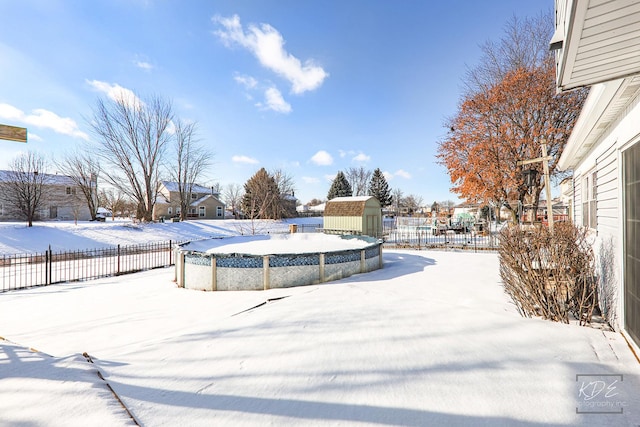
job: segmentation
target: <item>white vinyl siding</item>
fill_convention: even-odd
[[[573,205],[574,209],[574,215],[573,220],[576,225],[581,224],[582,212],[582,177],[577,175],[574,179]]]
[[[620,214],[619,211],[619,185],[618,154],[616,144],[612,144],[609,148],[602,153],[597,159],[597,209],[598,233],[604,233],[607,235],[615,235],[619,229]]]

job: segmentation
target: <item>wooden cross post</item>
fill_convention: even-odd
[[[549,172],[548,161],[552,159],[549,155],[548,157],[546,141],[542,140],[541,146],[542,148],[542,156],[534,159],[522,161],[518,161],[516,165],[524,165],[534,163],[542,162],[543,166],[543,170],[545,183],[545,187],[547,210],[547,215],[549,227],[550,232],[553,233],[554,224],[553,215],[551,195]]]
[[[2,139],[7,140],[26,143],[27,141],[27,129],[25,128],[18,127],[0,124],[0,140]]]

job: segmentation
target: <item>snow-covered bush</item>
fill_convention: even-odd
[[[521,315],[526,317],[539,316],[545,319],[568,323],[571,316],[579,321],[582,326],[590,323],[593,312],[597,305],[597,283],[595,275],[593,250],[588,240],[588,231],[569,223],[556,223],[552,234],[547,227],[541,226],[530,228],[511,226],[503,229],[500,235],[500,246],[499,250],[500,272],[505,290],[512,299]]]

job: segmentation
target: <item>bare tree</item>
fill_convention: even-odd
[[[412,214],[418,211],[423,205],[423,198],[420,196],[411,194],[403,198],[402,205],[408,209],[408,214]]]
[[[456,204],[454,201],[450,200],[444,200],[446,201],[441,201],[439,204],[441,208],[445,209],[450,210],[454,208]]]
[[[393,200],[394,202],[395,212],[397,216],[400,212],[400,209],[402,205],[402,202],[404,194],[402,190],[398,188],[396,188],[391,190]]]
[[[211,153],[198,144],[196,137],[196,123],[186,123],[179,119],[174,121],[175,136],[174,143],[174,154],[167,168],[172,181],[177,182],[177,190],[179,198],[180,210],[180,219],[184,221],[187,217],[189,205],[191,201],[190,197],[193,187],[211,162]]]
[[[50,181],[50,176],[45,173],[48,164],[42,156],[30,151],[16,157],[10,164],[9,170],[0,175],[0,197],[8,206],[26,219],[28,227],[32,227],[34,219],[37,219],[38,211],[45,205],[46,201],[44,190],[45,185]]]
[[[270,173],[276,183],[279,191],[279,195],[282,214],[283,217],[294,217],[296,214],[295,184],[292,176],[281,169],[275,169]]]
[[[475,93],[486,91],[493,86],[503,80],[508,73],[518,69],[530,69],[541,65],[550,54],[548,45],[554,30],[552,12],[542,13],[536,17],[522,20],[514,16],[504,25],[504,36],[497,42],[487,41],[480,46],[482,53],[479,65],[467,70],[464,82],[468,96]]]
[[[100,191],[98,199],[99,199],[99,204],[112,212],[112,221],[115,220],[117,213],[119,213],[124,216],[126,216],[125,210],[126,210],[127,199],[125,195],[119,190],[114,188],[108,188]]]
[[[62,160],[55,162],[57,169],[63,174],[69,177],[79,189],[86,204],[89,210],[92,220],[96,219],[98,205],[97,188],[97,179],[100,169],[99,161],[91,155],[89,151],[84,150],[66,154]]]
[[[292,176],[281,169],[273,169],[270,173],[276,183],[281,194],[288,194],[295,195],[295,183]]]
[[[239,215],[239,210],[243,196],[243,190],[241,185],[233,183],[226,185],[223,196],[225,203],[232,211],[235,219],[238,219]]]
[[[174,118],[171,103],[156,96],[143,101],[136,97],[122,96],[115,101],[99,99],[93,113],[92,119],[88,122],[99,144],[97,152],[103,166],[103,176],[108,183],[133,199],[137,204],[136,219],[151,222],[158,189],[160,167],[168,145],[173,137],[168,126]]]
[[[363,196],[367,195],[368,191],[368,185],[372,176],[372,171],[368,170],[361,166],[362,167],[351,167],[347,169],[345,175],[351,186],[353,196]]]

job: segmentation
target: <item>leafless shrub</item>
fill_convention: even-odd
[[[501,277],[506,291],[512,299],[521,315],[526,317],[539,316],[546,319],[565,323],[569,323],[570,316],[578,320],[580,325],[588,324],[598,303],[597,298],[597,282],[595,276],[593,251],[588,241],[587,231],[568,223],[557,223],[553,235],[547,227],[524,228],[519,226],[506,227],[501,233],[499,254]]]

